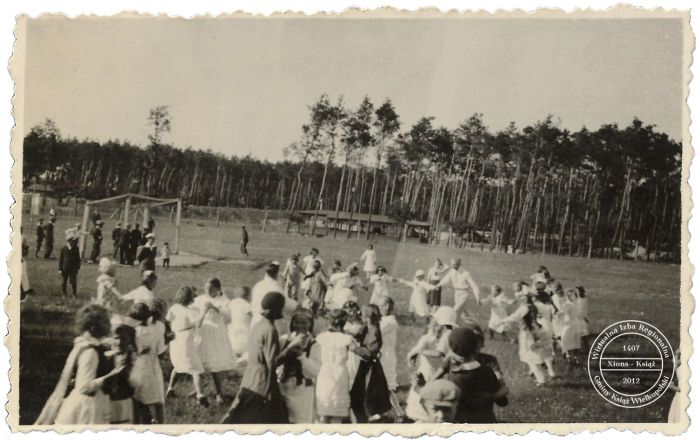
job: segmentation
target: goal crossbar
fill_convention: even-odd
[[[85,245],[90,212],[90,207],[104,203],[118,201],[124,201],[123,219],[125,223],[128,223],[130,209],[133,202],[146,202],[143,213],[144,217],[144,223],[147,222],[149,215],[149,208],[167,205],[176,205],[175,234],[175,238],[173,250],[174,254],[179,254],[180,230],[182,207],[182,201],[178,198],[159,198],[132,193],[128,193],[98,200],[86,201],[81,226],[81,234],[79,240],[79,249],[81,254],[84,258],[85,250]]]

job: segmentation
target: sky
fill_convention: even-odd
[[[678,19],[500,19],[364,19],[162,19],[88,19],[43,18],[30,20],[26,33],[25,130],[51,117],[64,135],[97,140],[119,139],[146,146],[150,130],[146,123],[150,108],[167,104],[172,118],[172,132],[163,140],[176,146],[208,149],[228,155],[247,155],[274,161],[283,159],[283,148],[301,137],[301,126],[309,120],[309,106],[325,92],[334,100],[341,94],[349,107],[355,109],[365,94],[377,105],[390,97],[405,131],[422,116],[434,116],[434,124],[453,129],[476,112],[483,113],[486,125],[493,131],[505,128],[512,120],[521,128],[553,114],[565,129],[578,130],[584,125],[593,131],[604,123],[629,124],[635,116],[680,141],[682,132],[682,22]]]

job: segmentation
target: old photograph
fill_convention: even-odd
[[[279,15],[265,18],[240,15],[186,19],[129,15],[69,18],[57,15],[18,18],[11,72],[15,84],[13,157],[15,251],[9,260],[14,282],[5,308],[11,320],[8,343],[12,359],[9,423],[15,431],[134,428],[158,431],[286,429],[318,427],[320,431],[417,434],[492,429],[514,432],[547,427],[569,431],[615,426],[680,434],[687,427],[690,296],[687,219],[690,213],[687,177],[691,151],[686,101],[693,38],[687,12],[619,9],[606,12],[507,14],[357,12],[334,16]]]

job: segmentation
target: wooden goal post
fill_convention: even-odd
[[[98,200],[85,201],[83,217],[81,225],[81,232],[79,240],[79,246],[81,257],[84,257],[88,222],[91,208],[100,204],[111,202],[124,202],[124,209],[121,217],[125,225],[129,223],[129,216],[132,206],[132,202],[139,202],[144,203],[144,208],[143,212],[144,220],[144,224],[146,224],[149,216],[150,208],[159,206],[170,205],[176,205],[175,232],[175,238],[173,252],[175,254],[179,254],[180,231],[182,207],[182,203],[181,199],[170,199],[160,198],[130,193]]]

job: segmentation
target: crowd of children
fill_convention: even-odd
[[[508,405],[508,389],[496,357],[482,352],[485,334],[466,309],[466,299],[473,295],[477,304],[489,307],[488,336],[514,342],[516,324],[520,360],[526,363],[538,386],[556,375],[553,364],[555,349],[559,348],[573,369],[578,363],[578,354],[585,346],[588,326],[585,290],[581,286],[565,290],[543,266],[532,278],[533,289],[526,282],[516,282],[512,296],[496,285],[483,299],[478,286],[457,258],[448,266],[438,259],[428,272],[418,269],[412,281],[393,277],[377,261],[376,253],[371,244],[362,256],[364,279],[356,263],[343,268],[337,259],[327,273],[316,247],[304,258],[294,253],[283,266],[276,262],[266,263],[264,277],[252,288],[223,289],[220,279],[208,278],[200,295],[194,287],[184,286],[178,289],[169,308],[155,293],[158,280],[152,260],[142,267],[142,284],[124,295],[117,288],[116,263],[104,256],[99,262],[96,294],[91,304],[80,310],[77,321],[80,333],[56,388],[37,424],[164,423],[166,399],[176,395],[175,384],[184,377],[192,378],[195,401],[205,407],[211,406],[202,386],[202,374],[212,376],[217,406],[226,402],[225,373],[245,366],[242,382],[223,423],[333,423],[386,421],[388,414],[397,421],[481,423],[496,422],[494,407]],[[409,313],[426,325],[425,333],[408,353],[407,361],[415,370],[404,409],[398,399],[397,351],[399,327],[391,288],[395,282],[410,287]],[[167,351],[173,367],[166,389],[159,358]],[[442,288],[451,283],[455,293],[455,307],[442,305]],[[289,331],[280,336],[275,322],[284,318],[289,321]],[[328,328],[316,335],[314,325],[322,317]],[[371,293],[368,304],[360,304],[360,289]],[[126,315],[119,314],[123,302],[131,302]],[[63,284],[73,279],[66,266]]]

